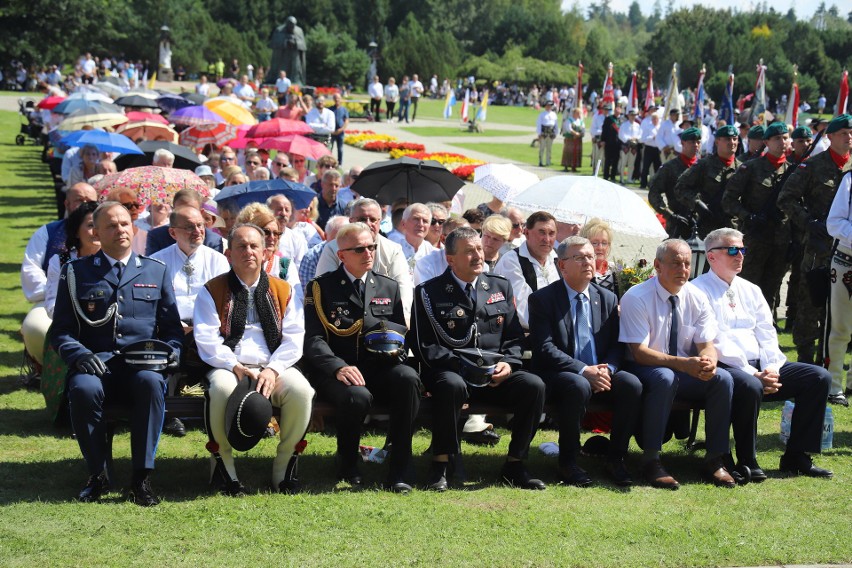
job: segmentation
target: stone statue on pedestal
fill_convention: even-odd
[[[173,80],[173,75],[171,59],[172,52],[170,45],[170,30],[167,25],[163,25],[160,30],[161,32],[161,37],[159,45],[159,55],[158,78],[161,81],[165,81],[169,82]]]
[[[295,17],[290,16],[283,25],[277,27],[270,36],[269,45],[272,49],[272,60],[265,79],[267,84],[274,84],[278,77],[281,70],[286,71],[288,77],[294,85],[304,85],[306,81],[306,43],[303,31],[298,25]]]

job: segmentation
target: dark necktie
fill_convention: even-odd
[[[114,271],[118,282],[120,282],[122,275],[123,264],[119,261],[118,260],[114,265]]]
[[[364,282],[360,279],[354,280],[355,289],[357,296],[362,304],[364,301]]]
[[[475,295],[472,284],[471,283],[467,283],[465,289],[466,294],[468,297],[472,305],[475,307],[476,302],[475,299]]]
[[[668,354],[673,356],[677,356],[678,337],[678,333],[680,325],[680,317],[678,311],[679,298],[676,296],[670,296],[669,300],[672,306],[671,323]]]
[[[586,295],[579,293],[576,297],[576,358],[588,365],[596,365],[593,347],[589,316],[589,312]]]

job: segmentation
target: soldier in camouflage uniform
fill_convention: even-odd
[[[741,162],[745,162],[762,156],[765,146],[763,141],[765,132],[763,125],[755,125],[748,130],[746,145],[742,154],[738,157]]]
[[[784,123],[774,122],[764,130],[764,142],[768,152],[763,156],[743,163],[729,180],[722,198],[722,205],[725,212],[735,218],[739,230],[744,233],[744,243],[749,252],[745,258],[740,276],[758,286],[771,309],[776,306],[776,295],[786,271],[786,257],[791,239],[790,225],[778,209],[776,203],[780,182],[790,164],[785,160],[790,142],[788,126]]]
[[[674,191],[675,185],[680,175],[697,162],[697,153],[701,143],[701,133],[700,129],[693,127],[680,132],[678,136],[682,143],[682,151],[677,158],[665,163],[653,177],[649,186],[648,200],[655,211],[664,216],[666,223],[666,229],[670,237],[688,239],[691,234],[691,212],[675,198]]]
[[[714,229],[732,226],[732,219],[722,210],[721,201],[728,178],[736,171],[740,164],[735,155],[738,142],[736,129],[725,126],[716,131],[714,143],[715,152],[701,159],[697,163],[682,174],[675,185],[674,194],[681,204],[689,210],[698,213],[698,233],[702,239]]]
[[[804,235],[803,242],[804,249],[801,267],[802,275],[797,293],[798,306],[793,334],[799,362],[815,362],[815,342],[823,336],[826,315],[825,304],[814,305],[810,294],[807,273],[815,269],[828,268],[831,258],[832,239],[827,233],[826,218],[842,174],[852,169],[848,123],[850,115],[843,115],[832,120],[825,132],[830,142],[829,150],[820,153],[801,164],[784,185],[778,199],[778,208],[786,214],[793,226],[793,232]],[[821,353],[816,362],[822,361]]]
[[[788,253],[790,276],[788,283],[788,292],[786,298],[786,317],[784,331],[788,332],[792,331],[797,311],[797,292],[801,276],[801,267],[803,256],[803,248],[802,244],[803,234],[798,231],[790,224],[792,234],[791,245]],[[806,126],[799,126],[791,134],[791,142],[792,152],[788,161],[793,165],[804,161],[803,157],[812,141],[813,135],[810,129]]]

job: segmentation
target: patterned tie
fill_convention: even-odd
[[[680,316],[678,312],[679,297],[672,295],[669,299],[672,306],[671,324],[668,354],[670,355],[677,356],[678,337],[678,333],[680,325]]]
[[[584,294],[578,294],[576,297],[576,346],[575,348],[576,358],[587,365],[597,365],[594,354],[589,316],[589,310],[587,304],[588,300]]]

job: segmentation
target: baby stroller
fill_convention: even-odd
[[[20,132],[15,139],[16,144],[20,146],[26,144],[27,138],[31,139],[33,144],[43,144],[43,121],[39,111],[36,108],[36,100],[30,97],[20,97],[18,101],[21,120]]]

